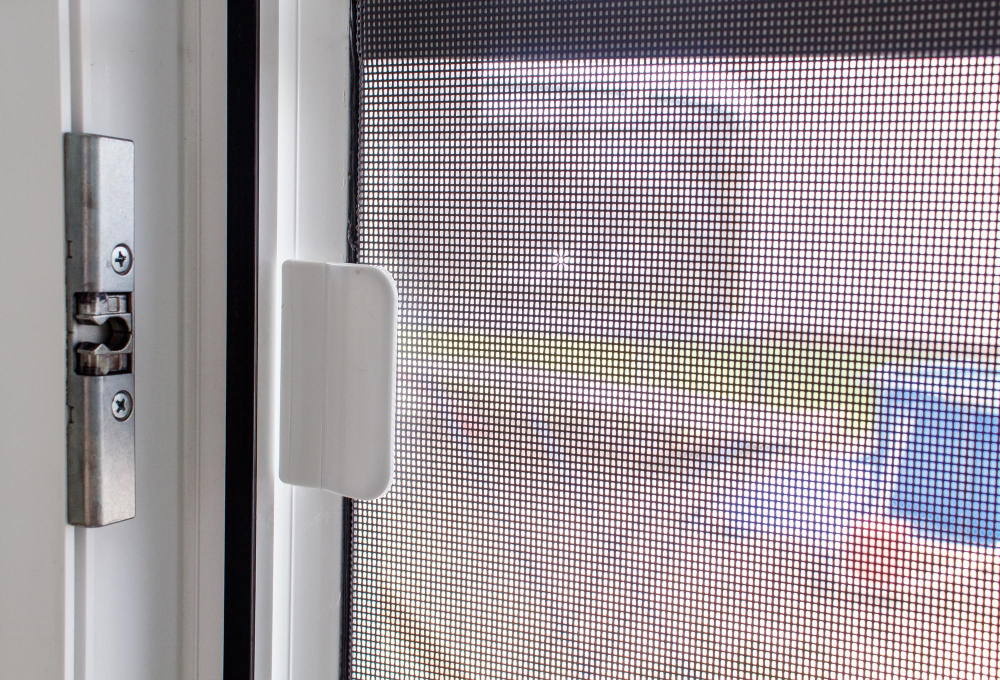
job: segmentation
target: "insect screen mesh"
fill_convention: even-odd
[[[356,6],[358,101],[357,258],[390,269],[401,295],[395,486],[383,500],[352,504],[347,553],[349,675],[354,678],[1000,678],[1000,382],[998,378],[1000,167],[996,142],[1000,88],[997,12],[989,3],[761,2],[361,2]]]

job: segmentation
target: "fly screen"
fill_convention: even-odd
[[[360,1],[355,8],[356,212],[351,242],[357,261],[386,267],[396,279],[400,298],[396,477],[383,500],[351,503],[346,537],[348,677],[363,680],[414,678],[708,678],[1000,679],[1000,374],[997,363],[1000,325],[1000,47],[999,11],[987,2],[443,2]]]

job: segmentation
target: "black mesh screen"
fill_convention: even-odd
[[[1000,375],[997,371],[998,290],[1000,57],[994,57],[999,11],[985,2],[362,2],[355,8],[358,67],[357,253],[359,261],[386,266],[397,279],[401,307],[396,480],[384,500],[353,503],[349,536],[348,674],[354,678],[1000,678]]]

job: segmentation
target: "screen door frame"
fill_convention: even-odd
[[[328,680],[344,676],[346,659],[341,646],[348,592],[344,592],[344,500],[322,491],[289,487],[277,479],[280,264],[287,259],[342,262],[350,258],[347,246],[351,221],[354,141],[351,137],[357,92],[353,90],[352,0],[260,0],[258,146],[256,159],[259,169],[259,201],[256,328],[257,337],[256,452],[255,590],[253,660],[256,678],[282,680]],[[773,47],[783,44],[783,36],[772,29],[759,36],[748,33],[734,43],[714,48],[739,54],[752,40]],[[797,54],[837,51],[837,42],[823,48],[804,41],[784,51]],[[794,2],[775,0],[775,8],[798,6]],[[803,8],[802,20],[819,18]]]
[[[344,498],[318,489],[294,488],[278,480],[280,308],[280,266],[287,259],[346,262],[351,199],[352,0],[260,0],[258,164],[259,172],[256,333],[257,347],[256,442],[256,496],[253,655],[254,676],[260,680],[329,680],[341,677],[342,569],[343,558]]]

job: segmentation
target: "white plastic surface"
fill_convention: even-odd
[[[287,261],[282,265],[281,402],[279,479],[288,484],[322,489],[355,499],[368,500],[380,497],[388,490],[392,480],[394,445],[397,303],[395,283],[384,269],[364,265]]]
[[[65,234],[61,137],[66,129],[66,72],[61,72],[66,44],[62,28],[62,4],[18,0],[0,2],[0,153],[0,212],[3,216],[0,256],[0,285],[5,292],[0,301],[0,338],[6,357],[0,370],[0,631],[0,678],[71,678],[73,654],[73,531],[66,526],[66,452],[65,359],[60,366],[59,353],[65,354]]]

